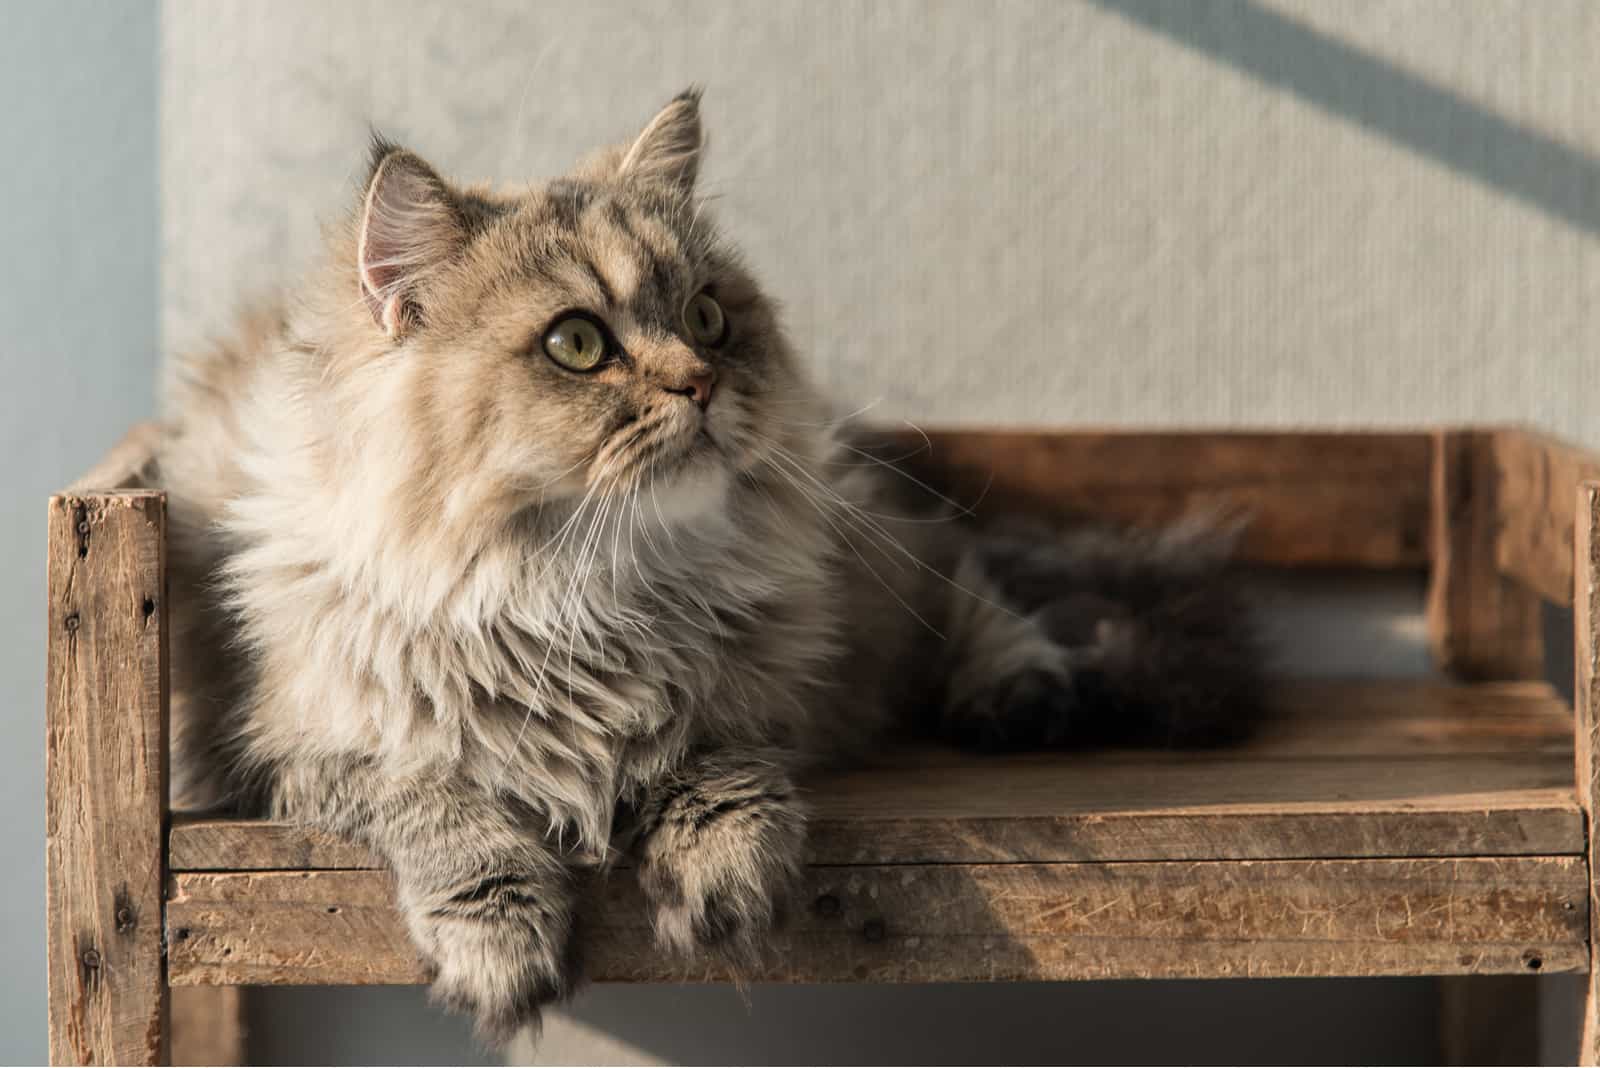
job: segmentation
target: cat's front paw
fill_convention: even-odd
[[[428,904],[402,902],[415,941],[423,953],[431,974],[433,999],[449,1010],[474,1018],[480,1038],[495,1047],[506,1042],[524,1026],[539,1027],[541,1006],[567,998],[579,979],[572,913],[564,900],[553,900],[513,881],[486,879],[448,898]]]
[[[678,781],[665,790],[652,811],[641,847],[640,881],[651,906],[657,940],[668,949],[683,955],[712,950],[742,965],[755,965],[765,948],[765,935],[780,921],[799,871],[805,832],[805,813],[787,777],[767,766],[711,769],[705,776]]]

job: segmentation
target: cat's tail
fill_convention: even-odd
[[[1198,747],[1235,741],[1249,732],[1263,713],[1265,652],[1247,594],[1227,566],[1241,527],[1211,518],[1193,518],[1153,532],[1092,528],[1061,534],[1027,524],[977,533],[955,569],[948,614],[947,671],[941,698],[933,704],[934,732],[949,741],[988,750],[1057,747],[1141,746]]]

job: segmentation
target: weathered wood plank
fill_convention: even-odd
[[[1496,558],[1499,569],[1558,605],[1573,602],[1574,518],[1571,502],[1580,483],[1600,479],[1600,457],[1560,440],[1531,431],[1507,429],[1494,434],[1493,456],[1500,493]]]
[[[978,863],[1161,860],[1287,859],[1329,857],[1578,854],[1583,848],[1582,818],[1570,787],[1570,757],[1564,753],[1526,757],[1279,762],[1230,761],[1096,764],[1081,759],[1016,765],[1000,776],[974,763],[936,768],[938,780],[914,769],[877,769],[855,773],[809,793],[815,811],[807,854],[814,863]],[[365,850],[285,824],[208,820],[175,822],[169,859],[174,870],[244,870],[363,868],[380,866]]]
[[[868,982],[1003,981],[1121,978],[1460,974],[1582,971],[1587,965],[1586,872],[1582,857],[1490,859],[1047,865],[918,865],[809,868],[799,906],[767,962],[744,977],[761,981]],[[173,938],[168,969],[173,983],[298,984],[420,983],[425,976],[392,905],[392,886],[385,872],[176,873],[168,906]],[[599,892],[603,902],[589,923],[584,954],[592,977],[601,981],[707,981],[730,978],[720,966],[675,964],[650,951],[649,916],[630,873],[617,872]]]
[[[1586,855],[1591,875],[1586,897],[1592,931],[1600,932],[1600,883],[1593,880],[1600,871],[1600,839],[1594,832],[1600,789],[1600,482],[1583,482],[1577,487],[1573,546],[1574,554],[1575,768],[1576,792],[1590,828]],[[1583,1065],[1600,1065],[1600,939],[1596,939],[1588,964],[1589,982],[1584,1008],[1580,1061]]]
[[[245,1063],[244,1002],[247,989],[235,986],[187,986],[170,990],[171,1014],[171,1063],[176,1066],[240,1065]]]
[[[92,468],[73,483],[68,491],[82,494],[99,491],[142,488],[154,459],[160,435],[160,425],[151,421],[136,425]]]
[[[1572,714],[1544,683],[1451,684],[1390,682],[1297,683],[1280,697],[1283,712],[1246,746],[1210,752],[1034,754],[987,758],[934,747],[895,752],[877,767],[830,776],[809,789],[815,813],[809,858],[816,863],[858,863],[1252,859],[1383,856],[1576,854],[1583,849],[1582,821],[1570,783]],[[378,865],[362,849],[278,823],[178,819],[172,829],[170,863],[174,870],[366,868]]]
[[[1430,643],[1436,665],[1458,677],[1470,679],[1525,679],[1541,677],[1543,669],[1542,609],[1535,593],[1501,573],[1496,557],[1502,488],[1494,457],[1494,434],[1476,431],[1441,431],[1436,434],[1432,479],[1432,564],[1427,602],[1427,615]]]
[[[162,972],[163,830],[166,807],[166,721],[167,679],[164,496],[146,491],[53,497],[48,524],[49,593],[46,719],[47,924],[50,1050],[56,1064],[150,1064],[166,1058],[167,996]]]
[[[953,499],[986,515],[1021,511],[1045,517],[1090,517],[1133,524],[1159,523],[1196,510],[1218,508],[1251,517],[1239,552],[1249,562],[1281,566],[1422,567],[1428,556],[1430,441],[1427,433],[1201,432],[1053,432],[951,430],[929,432],[929,449],[919,434],[894,433],[886,446],[911,470],[938,483]]]

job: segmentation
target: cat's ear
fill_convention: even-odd
[[[697,177],[703,141],[699,110],[701,91],[698,87],[691,87],[670,101],[646,126],[623,157],[618,173],[621,177],[667,184],[685,193],[691,193]]]
[[[356,259],[362,295],[376,322],[393,338],[401,337],[421,316],[420,292],[427,279],[461,250],[467,232],[454,195],[447,183],[420,157],[375,135],[371,151],[369,173],[363,197]]]

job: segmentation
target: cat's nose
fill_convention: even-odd
[[[707,408],[710,402],[716,378],[716,370],[709,369],[686,375],[681,386],[675,388],[669,387],[670,392],[678,393],[688,396],[703,410]]]

